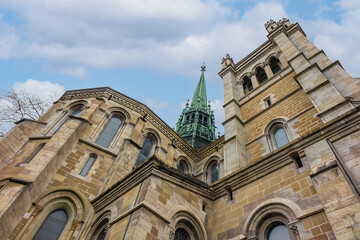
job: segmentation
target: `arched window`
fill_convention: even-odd
[[[105,240],[106,234],[107,234],[107,230],[105,227],[99,234],[96,240]]]
[[[275,224],[271,226],[268,230],[266,234],[266,240],[290,240],[289,232],[288,229],[285,224],[281,223],[275,223]]]
[[[31,154],[29,158],[25,161],[22,163],[30,163],[34,158],[42,149],[45,145],[45,143],[40,143],[42,144],[39,144],[36,148]]]
[[[217,181],[219,177],[218,170],[218,165],[216,164],[212,166],[211,169],[211,181],[209,182],[213,183]]]
[[[154,142],[152,138],[148,136],[147,136],[144,141],[142,148],[135,163],[135,166],[137,166],[144,162],[150,155],[152,148],[154,144]]]
[[[260,84],[261,84],[267,80],[268,80],[268,78],[266,74],[266,73],[263,68],[259,67],[256,70],[256,76],[259,83]]]
[[[277,58],[273,57],[270,60],[270,67],[273,73],[274,74],[279,73],[277,72],[281,71],[281,67],[280,62]]]
[[[115,136],[122,123],[122,118],[121,120],[120,116],[114,115],[109,121],[103,130],[96,142],[97,144],[106,148],[108,147]]]
[[[43,223],[33,239],[34,240],[57,240],[59,237],[67,222],[68,218],[67,214],[64,209],[54,210],[51,214],[49,214]]]
[[[176,228],[174,240],[190,240],[190,236],[188,232],[183,228],[178,228],[177,230]]]
[[[251,80],[248,76],[245,76],[243,79],[243,83],[244,93],[246,94],[252,91],[253,90],[253,86]]]
[[[184,173],[185,173],[185,169],[184,164],[180,162],[177,167],[178,170]]]
[[[183,159],[179,161],[178,164],[177,169],[182,172],[185,173],[189,173],[189,169],[190,171],[188,163],[187,164],[186,160]]]
[[[284,128],[280,127],[277,127],[274,131],[274,137],[277,148],[279,148],[287,144],[289,141],[288,139],[285,131]]]
[[[86,176],[90,169],[96,159],[96,156],[95,155],[91,155],[84,166],[80,173],[80,175],[85,176]]]
[[[75,106],[70,109],[68,114],[67,114],[63,117],[58,122],[53,128],[54,129],[52,134],[54,134],[66,123],[69,118],[69,116],[73,116],[77,117],[82,113],[84,105],[80,104]]]

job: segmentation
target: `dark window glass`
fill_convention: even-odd
[[[80,173],[80,175],[85,176],[86,176],[91,167],[95,160],[95,156],[90,156],[83,168]]]
[[[33,240],[57,240],[67,222],[68,218],[68,217],[65,211],[61,209],[62,210],[57,210],[51,213],[45,220],[38,231]]]
[[[98,234],[97,240],[105,240],[105,239],[107,232],[106,228],[104,228],[99,235]]]
[[[120,117],[116,116],[113,116],[107,124],[97,140],[96,143],[102,146],[107,148],[110,144],[119,128],[120,128],[122,121]]]
[[[175,231],[175,235],[174,240],[190,240],[190,236],[188,232],[183,228],[179,228]]]
[[[276,143],[277,147],[279,148],[285,145],[289,142],[284,129],[280,127],[278,128],[274,131],[274,136]]]
[[[41,143],[43,144],[38,145],[36,149],[34,150],[36,151],[33,151],[30,157],[25,161],[23,162],[26,163],[30,163],[34,158],[41,150],[45,145],[45,143]]]
[[[204,122],[207,122],[208,120],[208,118],[206,117],[204,117]]]
[[[274,74],[278,73],[281,69],[280,65],[280,61],[276,58],[273,57],[270,61],[270,67],[273,73]]]
[[[263,68],[259,67],[260,68],[257,68],[256,72],[256,76],[258,80],[259,84],[260,84],[266,81],[268,78]]]
[[[273,226],[268,230],[267,239],[268,240],[290,240],[289,232],[288,231],[287,227],[283,224],[278,224]]]
[[[153,144],[153,140],[149,137],[146,137],[142,146],[142,148],[140,152],[136,161],[135,166],[137,166],[144,162],[149,156],[151,152]]]
[[[270,99],[269,99],[267,99],[266,102],[269,108],[272,104]]]
[[[77,109],[79,110],[74,110],[76,111],[72,112],[71,116],[78,116],[82,111],[82,109]]]
[[[211,183],[213,183],[217,181],[218,179],[218,165],[214,165],[211,169]]]
[[[246,94],[252,91],[253,90],[253,86],[250,78],[246,76],[245,78],[244,76],[243,85],[245,94]]]
[[[185,169],[183,163],[179,163],[177,169],[182,172],[185,172]]]

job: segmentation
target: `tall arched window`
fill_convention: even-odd
[[[264,69],[260,67],[259,66],[256,70],[256,76],[259,83],[260,84],[261,84],[267,80],[268,80],[268,78]]]
[[[287,226],[282,223],[276,223],[268,229],[266,236],[266,240],[290,240],[289,232]]]
[[[142,148],[135,163],[135,166],[137,166],[144,162],[150,155],[152,148],[154,144],[154,142],[152,138],[148,136],[147,136],[144,141]]]
[[[187,164],[186,160],[183,159],[179,161],[178,164],[177,169],[182,172],[185,173],[189,173],[190,169],[189,168],[188,162]]]
[[[177,230],[176,228],[174,240],[190,240],[190,236],[188,232],[183,228],[178,228]]]
[[[274,137],[277,148],[279,148],[287,144],[289,141],[288,139],[285,131],[284,128],[280,127],[277,127],[274,131]]]
[[[246,94],[252,91],[253,90],[253,86],[251,80],[248,76],[245,76],[243,79],[243,83],[244,93]]]
[[[81,105],[77,105],[73,107],[69,110],[69,113],[64,116],[53,128],[56,129],[52,131],[54,135],[65,123],[66,123],[69,118],[69,116],[74,116],[76,117],[80,115],[83,110],[83,106],[84,107],[81,103]]]
[[[119,116],[115,115],[109,120],[109,121],[103,130],[96,142],[99,145],[107,148],[110,144],[117,132],[121,125],[122,121],[122,120]]]
[[[35,150],[31,153],[30,157],[26,159],[23,163],[30,163],[34,158],[42,149],[45,145],[45,143],[42,143],[38,145]]]
[[[90,156],[83,168],[80,173],[80,175],[85,176],[86,176],[94,162],[96,160],[96,156],[94,155],[90,155]]]
[[[280,62],[277,58],[273,57],[270,60],[270,67],[273,73],[274,74],[279,73],[277,72],[281,71],[281,67]]]
[[[218,165],[216,164],[212,166],[211,169],[211,181],[209,182],[213,183],[217,181],[219,177],[218,169]]]
[[[59,209],[49,214],[43,223],[33,239],[34,240],[56,240],[58,239],[66,224],[68,220],[68,218],[67,214],[64,209]]]

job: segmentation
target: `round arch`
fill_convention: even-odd
[[[186,168],[185,173],[187,173],[192,174],[193,172],[193,167],[192,165],[188,159],[188,158],[183,155],[180,155],[177,160],[176,163],[177,161],[177,165],[178,165],[182,162],[186,165],[187,169]]]
[[[61,233],[59,239],[61,240],[66,239],[73,234],[74,231],[79,230],[86,217],[88,213],[90,208],[90,204],[83,195],[76,190],[68,187],[58,187],[51,189],[47,190],[41,194],[39,196],[33,203],[33,207],[30,211],[34,217],[29,226],[21,237],[21,239],[32,239],[35,235],[49,214],[57,210],[61,209],[65,211],[68,217],[67,223]]]
[[[63,107],[64,110],[68,110],[78,105],[83,105],[84,108],[89,108],[91,105],[91,101],[86,99],[83,99],[79,100],[75,100],[71,101],[68,103]]]
[[[118,114],[124,118],[123,121],[125,122],[129,122],[131,119],[131,114],[125,109],[121,107],[110,107],[106,109],[105,108],[105,112],[110,115],[108,116],[110,117],[114,114]]]
[[[207,235],[205,227],[203,225],[199,219],[194,214],[187,210],[180,210],[176,212],[172,216],[171,220],[170,225],[169,239],[172,240],[174,239],[176,230],[179,228],[183,228],[184,229],[189,233],[191,240],[205,240],[207,239]]]
[[[289,232],[289,236],[291,240],[299,240],[300,238],[298,231],[298,228],[302,225],[298,218],[302,212],[301,208],[295,203],[290,200],[281,198],[275,198],[266,201],[262,203],[252,210],[248,216],[244,224],[243,232],[248,239],[253,239],[265,240],[267,231],[271,228],[274,224],[279,223],[286,226]]]

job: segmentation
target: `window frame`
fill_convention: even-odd
[[[136,160],[134,164],[134,167],[137,167],[147,160],[149,157],[155,153],[155,149],[157,148],[157,143],[158,143],[157,139],[154,134],[150,133],[146,134],[143,141],[139,152]],[[145,159],[140,162],[139,160],[140,154],[141,154],[143,149],[144,149],[144,145],[147,138],[151,139],[152,141],[152,145],[148,155]]]
[[[83,176],[84,177],[86,177],[93,166],[98,158],[98,156],[96,154],[92,153],[90,154],[89,155],[89,156],[87,160],[81,169],[79,173],[79,175]],[[93,158],[92,162],[88,168],[84,176],[83,174],[82,173],[83,171],[90,160],[92,158]]]
[[[269,66],[271,70],[274,75],[278,74],[283,68],[283,67],[280,61],[277,57],[273,56],[272,57],[271,56],[269,60],[268,63],[269,61]],[[272,65],[272,61],[274,61],[274,60],[278,62],[276,64],[278,65],[279,69],[278,71],[274,72]]]
[[[109,114],[105,121],[102,125],[100,129],[101,129],[97,135],[96,140],[93,142],[98,145],[105,148],[113,148],[115,141],[117,141],[119,133],[122,131],[124,124],[125,126],[125,121],[126,119],[123,114],[120,114],[116,112],[116,113]],[[112,118],[116,118],[115,117],[119,118],[121,121],[119,126],[113,136],[109,142],[108,146],[106,147],[98,143],[99,140],[104,131],[112,119]]]
[[[66,216],[66,220],[63,225],[62,224],[61,230],[57,236],[57,239],[59,239],[63,232],[65,228],[69,221],[69,217],[65,209],[61,208],[59,208],[54,210],[48,214],[47,215],[41,224],[33,238],[34,240],[41,230],[42,230],[45,223],[50,220],[50,216],[56,212],[60,211],[64,212]]]
[[[271,122],[265,129],[265,134],[267,139],[270,152],[274,151],[279,148],[277,145],[277,144],[274,133],[275,133],[275,130],[279,128],[283,128],[287,138],[288,142],[288,143],[284,145],[284,146],[290,143],[293,139],[289,128],[288,125],[285,120],[281,119],[276,119],[276,120]]]

